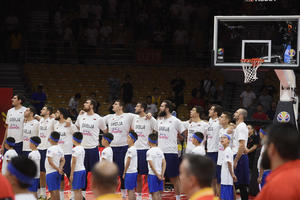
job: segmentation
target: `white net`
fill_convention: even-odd
[[[262,59],[243,59],[240,61],[244,64],[242,64],[244,75],[244,83],[250,83],[256,81],[258,79],[257,76],[257,70],[262,64],[264,60]]]

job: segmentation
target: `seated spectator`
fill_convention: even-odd
[[[276,102],[272,102],[271,107],[267,112],[266,114],[267,114],[269,119],[272,120],[273,120],[274,116],[276,112],[277,104]]]
[[[81,97],[81,94],[80,93],[76,93],[74,97],[70,97],[72,98],[69,101],[69,105],[68,103],[69,109],[69,111],[72,119],[74,118],[75,120],[78,114],[78,110],[77,109],[79,101]]]
[[[246,109],[250,108],[253,104],[255,99],[256,99],[256,95],[255,94],[252,90],[250,86],[251,85],[247,85],[245,90],[241,93],[240,98],[242,107],[246,108]]]
[[[47,100],[47,96],[46,95],[43,91],[43,87],[42,85],[38,85],[37,90],[37,91],[32,94],[31,99],[32,104],[35,108],[38,113],[40,112],[40,111],[44,106]]]
[[[263,109],[266,113],[269,109],[270,111],[272,101],[272,97],[269,94],[267,88],[265,88],[262,90],[262,94],[259,96],[258,100],[261,105],[262,103]]]
[[[159,88],[155,87],[153,88],[152,103],[153,104],[154,104],[158,106],[160,106],[162,99],[161,100],[161,95],[159,91]]]
[[[263,111],[263,106],[260,104],[258,104],[257,107],[257,111],[252,115],[252,119],[263,120],[267,120],[269,119],[266,113],[264,112]]]
[[[151,96],[147,96],[146,99],[147,108],[146,113],[151,113],[153,117],[157,112],[159,110],[157,109],[157,105],[153,103],[152,102],[152,98]]]
[[[196,97],[193,97],[190,101],[188,105],[192,107],[196,106],[200,106],[204,108],[205,106],[205,102],[203,98],[203,95],[199,92],[197,92],[196,95]]]
[[[133,87],[131,81],[131,77],[128,73],[125,77],[125,80],[121,87],[122,89],[122,94],[123,100],[125,104],[130,103],[132,101],[133,93]]]

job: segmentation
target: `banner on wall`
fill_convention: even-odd
[[[11,99],[13,94],[13,89],[11,88],[0,88],[0,144],[2,144],[3,138],[5,133],[6,125],[5,123],[7,111],[12,107],[11,103]]]

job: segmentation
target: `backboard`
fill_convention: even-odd
[[[294,69],[299,67],[299,53],[300,47],[299,34],[298,30],[300,29],[300,16],[214,16],[214,23],[213,54],[213,65],[217,67],[226,67],[233,68],[242,66],[241,59],[260,58],[265,60],[261,67],[281,69]]]

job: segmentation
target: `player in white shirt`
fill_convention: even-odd
[[[204,140],[204,134],[200,132],[197,132],[193,134],[193,137],[192,142],[195,147],[192,151],[191,153],[194,154],[205,156],[205,148],[203,140]]]
[[[100,159],[100,163],[101,162],[105,160],[106,161],[113,162],[113,152],[111,146],[110,148],[110,143],[113,141],[114,137],[111,133],[107,133],[103,135],[102,138],[101,142],[104,147],[104,148],[101,153]]]
[[[221,171],[221,186],[220,199],[229,200],[234,200],[234,193],[233,182],[237,180],[237,179],[233,171],[233,153],[229,145],[230,145],[230,141],[231,139],[230,135],[229,135],[225,133],[221,137],[221,143],[224,147],[222,164]]]
[[[137,133],[138,137],[138,138],[134,145],[136,147],[138,156],[138,168],[137,191],[138,195],[137,198],[138,200],[142,199],[142,193],[141,195],[143,182],[142,175],[147,176],[148,172],[148,168],[146,158],[146,153],[149,148],[148,141],[148,135],[154,132],[157,132],[157,124],[156,120],[152,117],[148,120],[145,112],[148,106],[144,103],[139,103],[141,102],[137,103],[135,108],[135,112],[137,115],[134,119],[132,125],[132,129]]]
[[[11,159],[14,157],[18,156],[17,152],[15,151],[13,147],[15,146],[15,139],[12,137],[7,137],[7,138],[4,143],[5,149],[7,150],[4,155],[3,157],[2,168],[1,173],[2,171],[2,175],[5,175],[6,174],[7,166]]]
[[[58,144],[60,138],[60,134],[58,132],[54,131],[50,134],[49,141],[51,144],[51,148],[50,146],[47,150],[45,165],[46,173],[46,181],[51,197],[51,199],[58,200],[60,199],[59,191],[60,187],[61,177],[64,173],[63,171],[63,167],[65,163],[64,153],[63,150]]]
[[[113,151],[113,161],[118,165],[119,169],[119,173],[121,180],[121,192],[123,197],[126,197],[126,192],[124,183],[124,179],[122,178],[124,170],[124,159],[128,148],[127,141],[126,141],[129,131],[131,128],[133,120],[136,115],[131,113],[124,113],[123,111],[124,105],[122,101],[118,100],[116,100],[113,105],[113,109],[112,109],[115,114],[111,114],[104,116],[104,120],[108,127],[108,132],[113,134],[114,138],[110,145]]]
[[[83,107],[84,114],[78,116],[77,120],[75,124],[79,130],[83,135],[83,139],[81,145],[84,147],[85,151],[85,158],[84,162],[85,164],[86,174],[93,169],[93,167],[99,160],[99,152],[98,148],[99,142],[99,138],[100,130],[101,130],[105,133],[107,132],[107,128],[104,122],[103,118],[94,112],[94,108],[97,106],[97,102],[95,100],[91,99],[87,99],[84,104]],[[85,191],[82,192],[84,199],[85,197]]]
[[[54,130],[55,119],[50,117],[53,111],[53,108],[47,105],[43,107],[41,111],[40,116],[35,115],[35,118],[39,119],[39,136],[41,140],[41,142],[38,148],[39,151],[41,156],[40,169],[40,195],[42,199],[46,199],[46,180],[45,165],[46,155],[47,149],[50,147],[50,143],[48,141],[48,139],[50,135]]]
[[[202,107],[200,106],[195,106],[197,107],[193,107],[190,112],[190,120],[183,122],[184,127],[188,130],[185,131],[186,138],[187,137],[186,141],[187,141],[185,153],[191,153],[192,151],[195,147],[192,142],[193,138],[193,134],[197,132],[200,132],[204,134],[204,143],[205,141],[205,140],[208,128],[208,123],[202,120],[201,119],[200,117],[203,112],[204,112]]]
[[[71,171],[71,166],[72,150],[73,146],[72,139],[73,133],[77,131],[76,125],[72,124],[69,126],[67,126],[68,111],[66,109],[62,108],[58,108],[58,109],[55,114],[55,120],[57,120],[55,124],[54,125],[54,131],[60,133],[60,139],[58,143],[58,145],[62,148],[64,152],[65,164],[63,170],[65,174],[66,174],[69,179]],[[64,185],[65,187],[64,180],[64,176],[62,176],[61,185],[61,190],[60,192],[61,200],[64,196]]]
[[[25,120],[24,119],[23,132],[23,143],[22,154],[26,156],[31,152],[30,145],[30,138],[34,136],[38,136],[39,124],[39,123],[35,118],[34,120],[34,115],[36,111],[34,107],[30,106],[26,109],[26,110],[24,114]]]
[[[82,196],[81,189],[85,188],[86,182],[86,173],[85,169],[84,164],[85,151],[81,144],[83,137],[82,133],[80,132],[75,132],[73,135],[73,143],[75,147],[74,147],[72,151],[72,155],[70,181],[72,184],[72,191],[74,192],[74,196],[71,198],[76,200],[78,199],[82,199]]]
[[[219,134],[220,129],[222,128],[220,124],[219,123],[219,116],[221,115],[222,111],[222,107],[218,105],[215,104],[211,106],[209,110],[209,118],[210,116],[209,123],[209,127],[207,133],[207,156],[210,157],[217,165],[218,152]]]
[[[158,139],[158,135],[153,133],[149,135],[148,139],[148,143],[150,147],[150,148],[147,152],[147,158],[149,174],[147,179],[148,183],[149,192],[152,196],[152,200],[160,200],[161,198],[160,192],[163,192],[163,185],[164,175],[166,168],[166,162],[164,156],[164,155],[161,149],[157,147]]]
[[[40,176],[40,164],[41,156],[37,148],[38,146],[41,142],[40,138],[37,136],[35,136],[30,138],[30,149],[33,150],[29,153],[28,158],[31,158],[29,159],[33,160],[37,167],[37,172],[32,185],[28,189],[35,194],[36,198],[38,197],[37,191],[38,191],[39,182]]]
[[[248,130],[247,126],[244,122],[244,121],[247,117],[247,112],[245,109],[239,108],[234,114],[234,118],[236,122],[236,126],[234,134],[233,146],[234,160],[234,167],[235,173],[237,177],[237,182],[234,184],[240,189],[241,195],[241,200],[248,199],[248,195],[247,186],[249,183],[249,163],[248,156],[246,153],[247,144],[248,138]]]
[[[164,100],[161,104],[157,122],[158,126],[158,146],[164,153],[166,161],[166,171],[165,175],[170,178],[171,182],[174,186],[176,196],[176,200],[180,199],[179,178],[178,180],[179,170],[179,162],[178,153],[177,138],[184,133],[185,129],[181,121],[177,118],[171,115],[172,107],[172,102],[168,100]]]
[[[34,178],[37,172],[37,167],[35,163],[30,159],[24,156],[16,156],[18,157],[13,157],[7,167],[6,177],[11,184],[13,190],[15,194],[15,200],[36,200],[36,197],[27,189],[30,187],[34,180]]]
[[[5,133],[1,147],[1,152],[4,153],[4,141],[5,141],[7,137],[13,137],[15,140],[15,144],[14,148],[18,154],[22,154],[23,138],[23,132],[24,114],[26,109],[27,108],[21,105],[25,102],[25,97],[22,95],[17,94],[13,96],[12,100],[12,104],[13,108],[9,109],[7,113],[6,122],[6,128]]]
[[[229,137],[233,138],[233,133],[232,135],[233,129],[232,131],[233,127],[229,125],[232,119],[232,114],[229,112],[224,111],[219,118],[219,122],[222,127],[219,132],[218,156],[216,169],[217,177],[217,193],[218,197],[220,193],[221,175],[221,167],[223,159],[224,146],[221,143],[221,138],[223,134],[227,134],[231,136]],[[231,138],[230,142],[229,146],[231,146],[232,142],[231,143],[232,139]]]
[[[127,137],[127,142],[129,147],[126,153],[124,160],[125,165],[124,166],[124,170],[123,177],[125,184],[125,189],[127,189],[128,195],[128,199],[131,200],[135,200],[136,198],[135,194],[135,190],[137,183],[137,163],[138,165],[137,158],[137,151],[134,145],[136,141],[138,138],[137,134],[133,131],[131,131]]]

